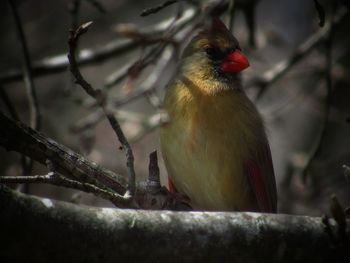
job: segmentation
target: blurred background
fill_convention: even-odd
[[[67,68],[68,30],[88,21],[94,22],[88,33],[83,36],[79,43],[82,74],[94,87],[103,89],[108,96],[108,100],[132,146],[135,157],[135,167],[138,180],[143,180],[148,176],[148,154],[155,149],[159,150],[158,127],[161,109],[160,105],[166,84],[174,72],[178,56],[196,18],[196,5],[205,1],[179,1],[154,14],[144,17],[139,15],[146,8],[157,6],[164,1],[88,0],[63,0],[59,1],[24,0],[15,2],[22,23],[33,71],[35,87],[42,116],[41,133],[85,156],[90,160],[121,174],[126,174],[125,157],[109,124],[82,89],[75,85]],[[270,142],[278,185],[279,211],[283,213],[321,215],[329,211],[329,197],[334,193],[345,207],[350,204],[350,185],[345,176],[342,165],[350,165],[350,37],[348,32],[350,24],[346,1],[318,1],[324,8],[318,12],[314,0],[242,0],[231,2],[231,9],[222,16],[224,20],[232,29],[249,59],[251,66],[243,73],[244,87],[264,117]],[[1,1],[0,46],[0,111],[12,116],[3,97],[7,96],[21,121],[29,125],[30,116],[28,100],[22,74],[23,53],[16,26],[15,20],[8,1]],[[103,200],[92,195],[53,186],[36,184],[20,188],[27,193],[88,205],[113,206],[110,202]],[[0,175],[19,175],[23,174],[20,155],[0,147]],[[31,175],[47,173],[47,168],[35,162]],[[166,171],[159,153],[162,182],[166,182]],[[182,23],[184,27],[175,34],[172,30]],[[325,24],[321,27],[322,14],[325,10]],[[170,35],[172,41],[163,40]],[[140,61],[148,67],[142,69]],[[6,128],[0,122],[0,130]]]

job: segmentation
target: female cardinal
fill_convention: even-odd
[[[197,34],[184,50],[176,76],[170,83],[165,97],[164,106],[169,116],[169,122],[162,127],[160,132],[161,146],[162,153],[169,176],[169,187],[171,191],[176,191],[187,196],[190,200],[190,204],[193,208],[203,210],[222,210],[276,212],[277,203],[275,177],[269,146],[261,117],[252,102],[248,99],[241,87],[240,72],[249,66],[248,60],[242,53],[238,41],[218,18],[213,18],[209,26]]]

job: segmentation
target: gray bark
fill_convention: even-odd
[[[107,208],[92,208],[79,206],[67,203],[27,196],[14,192],[0,185],[0,221],[1,231],[0,262],[9,262],[153,262],[285,262],[349,262],[349,245],[338,241],[327,232],[321,218],[302,216],[248,213],[206,212],[181,212],[134,210],[122,210]],[[331,228],[336,233],[335,221],[331,220]],[[347,235],[348,241],[350,236],[348,231]]]

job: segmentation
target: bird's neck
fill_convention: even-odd
[[[242,87],[240,78],[234,76],[230,77],[224,76],[215,76],[215,73],[207,74],[200,72],[192,72],[192,74],[181,74],[179,80],[190,90],[195,93],[199,93],[203,95],[219,95],[217,94],[233,91],[242,91]]]

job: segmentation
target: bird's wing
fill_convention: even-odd
[[[178,193],[178,192],[173,182],[172,178],[168,175],[168,187],[170,192],[173,193]]]
[[[267,143],[262,145],[259,149],[254,160],[249,160],[245,162],[245,169],[249,182],[254,193],[256,198],[258,207],[261,212],[277,213],[277,194],[275,178],[271,155],[270,148]]]

